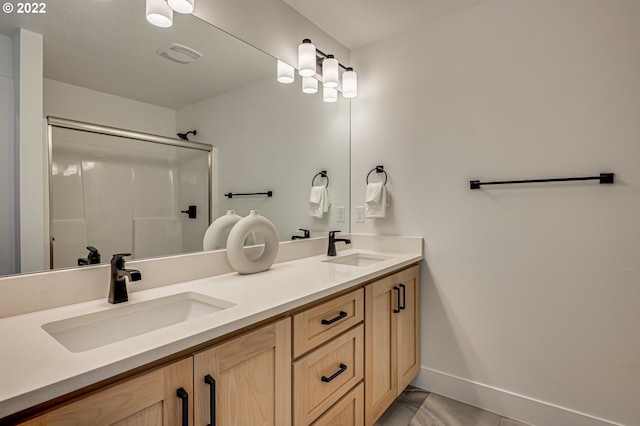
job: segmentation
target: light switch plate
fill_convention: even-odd
[[[364,206],[357,206],[355,207],[356,213],[356,222],[359,223],[364,223],[365,221],[365,210]]]
[[[337,222],[340,223],[344,223],[345,221],[345,207],[343,206],[338,206],[336,207],[337,217]]]

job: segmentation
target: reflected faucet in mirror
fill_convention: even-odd
[[[131,281],[137,281],[141,279],[141,275],[140,271],[132,269],[125,269],[125,261],[124,257],[132,255],[129,253],[121,253],[117,254],[114,254],[111,260],[111,276],[108,302],[112,304],[122,303],[128,301],[128,295],[126,283],[127,278]]]
[[[300,228],[299,230],[303,232],[303,234],[302,236],[298,235],[294,235],[290,238],[293,240],[302,239],[306,239],[310,238],[310,232],[309,230]]]
[[[97,248],[96,248],[92,246],[85,247],[89,250],[89,254],[88,254],[87,258],[79,258],[78,261],[78,266],[83,266],[88,265],[99,264],[101,260],[101,256]]]

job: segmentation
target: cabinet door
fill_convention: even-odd
[[[77,425],[108,426],[159,425],[192,425],[193,367],[192,358],[188,358],[165,367],[114,384],[23,424],[30,426],[58,425],[62,426]],[[186,410],[186,422],[183,422],[183,409]],[[187,398],[178,397],[178,389],[183,397],[186,393]]]
[[[395,331],[396,323],[396,313],[398,306],[398,292],[394,284],[393,275],[368,285],[365,289],[365,419],[366,425],[372,425],[395,399],[397,394],[397,371],[394,367],[396,363],[396,335]]]
[[[232,339],[212,348],[194,355],[195,409],[195,425],[231,426],[262,425],[285,426],[291,425],[291,332],[290,317]]]
[[[420,360],[419,318],[420,312],[419,287],[419,266],[414,266],[368,285],[365,290],[365,420],[367,425],[373,424],[419,372]]]
[[[397,349],[397,394],[399,395],[409,384],[418,373],[420,366],[420,333],[419,326],[420,322],[419,271],[419,267],[416,266],[400,272],[394,276],[396,286],[400,287],[400,312],[396,315]]]

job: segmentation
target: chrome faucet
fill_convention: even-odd
[[[137,281],[141,279],[141,275],[140,271],[132,269],[125,269],[125,261],[124,257],[132,255],[129,253],[122,253],[118,254],[114,254],[111,260],[111,276],[108,302],[112,304],[122,303],[128,301],[128,296],[126,282],[126,277],[131,281]]]
[[[344,243],[349,244],[351,243],[350,239],[342,238],[335,238],[335,234],[342,231],[330,231],[329,234],[329,240],[327,256],[336,256],[336,250],[335,243],[338,242],[346,242]]]

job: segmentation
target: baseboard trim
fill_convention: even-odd
[[[503,416],[518,420],[536,426],[625,426],[618,423],[564,407],[470,380],[433,369],[421,367],[420,373],[412,383],[413,385],[429,391],[497,413]]]

